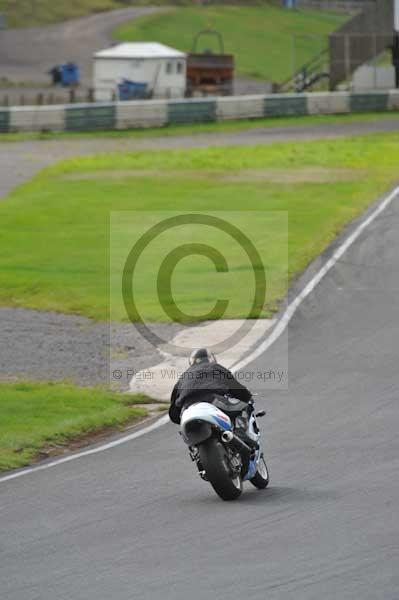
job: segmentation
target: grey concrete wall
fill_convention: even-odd
[[[175,123],[189,123],[243,119],[321,114],[338,114],[354,112],[393,111],[399,110],[399,91],[375,91],[367,93],[330,92],[302,94],[280,94],[175,100],[142,101],[82,104],[58,106],[0,108],[0,132],[53,131],[81,131],[157,127]]]

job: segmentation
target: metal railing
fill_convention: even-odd
[[[328,79],[329,75],[327,66],[328,60],[328,48],[324,48],[323,50],[306,63],[289,78],[279,85],[279,92],[287,92],[294,91],[298,93],[305,91],[311,88],[322,79]]]

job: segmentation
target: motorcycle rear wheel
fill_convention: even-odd
[[[200,458],[208,480],[219,497],[226,501],[235,500],[242,494],[242,480],[240,474],[232,476],[227,453],[222,443],[214,438],[210,438],[198,447]]]

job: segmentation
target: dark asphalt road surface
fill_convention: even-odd
[[[269,409],[269,416],[264,422],[264,438],[272,479],[271,487],[262,492],[249,488],[236,503],[224,503],[196,475],[174,426],[169,425],[117,448],[0,484],[0,587],[2,600],[133,600],[273,599],[333,600],[397,600],[399,585],[399,411],[398,407],[399,273],[399,200],[395,201],[363,234],[302,305],[289,325],[289,390],[269,392],[258,404]],[[262,370],[269,363],[284,362],[285,340],[281,339],[250,368]]]

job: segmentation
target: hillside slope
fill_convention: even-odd
[[[186,51],[191,49],[194,36],[202,28],[212,28],[221,32],[224,39],[226,52],[235,54],[238,74],[280,82],[288,77],[303,64],[326,47],[328,34],[337,28],[346,20],[346,16],[323,11],[289,11],[266,3],[263,7],[224,6],[179,8],[167,14],[156,14],[131,23],[124,24],[116,30],[115,36],[122,41],[156,40]],[[209,46],[213,49],[217,48],[212,38],[204,40],[201,50]]]

